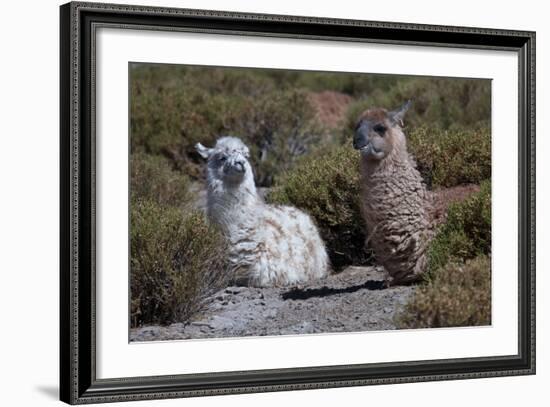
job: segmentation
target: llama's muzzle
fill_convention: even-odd
[[[369,145],[370,141],[368,136],[370,129],[368,123],[362,122],[358,127],[355,132],[353,139],[353,147],[357,150],[361,150]]]
[[[238,161],[233,164],[233,168],[236,172],[240,172],[241,173],[245,171],[245,169],[244,162],[240,161]]]

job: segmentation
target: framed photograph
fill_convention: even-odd
[[[535,33],[503,30],[72,2],[60,7],[61,145],[60,400],[76,404],[531,374],[535,372]]]

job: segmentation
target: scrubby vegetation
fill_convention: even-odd
[[[491,251],[491,185],[489,181],[484,181],[479,192],[475,193],[463,202],[451,205],[448,211],[446,222],[441,226],[429,249],[429,256],[427,278],[433,278],[440,268],[450,262],[462,261],[473,258],[479,255],[490,255]]]
[[[483,254],[464,263],[458,262],[451,262],[440,268],[431,281],[420,287],[413,298],[406,306],[403,312],[397,318],[398,327],[407,328],[424,328],[489,325],[491,321],[491,270],[490,257]]]
[[[365,247],[365,226],[360,210],[360,201],[359,166],[358,153],[349,146],[342,146],[322,152],[317,155],[303,160],[291,171],[287,172],[276,187],[267,198],[269,202],[283,204],[292,205],[304,210],[314,218],[325,242],[332,265],[337,269],[343,266],[351,264],[365,264],[372,254]]]
[[[350,108],[348,116],[348,130],[354,129],[358,115],[364,110],[373,106],[384,107],[389,110],[397,108],[406,100],[412,100],[413,104],[407,115],[406,125],[411,128],[427,125],[431,128],[448,129],[456,128],[467,129],[489,125],[491,110],[491,82],[487,80],[473,80],[456,78],[402,77],[396,77],[394,85],[387,89],[376,88],[369,92],[365,98],[359,100]]]
[[[323,145],[327,136],[316,120],[303,90],[277,87],[277,81],[260,75],[249,75],[241,70],[229,71],[218,68],[162,67],[141,66],[133,70],[131,105],[131,144],[133,152],[141,150],[151,154],[162,154],[171,159],[176,166],[194,178],[201,178],[203,173],[194,146],[198,141],[210,147],[220,135],[236,134],[250,147],[257,183],[261,186],[271,186],[278,173],[290,167],[296,158]]]
[[[226,283],[225,242],[219,231],[207,224],[201,212],[189,209],[199,207],[197,190],[204,189],[204,164],[193,147],[198,141],[210,147],[222,135],[236,135],[249,145],[257,186],[266,188],[268,202],[294,205],[310,214],[320,229],[334,269],[338,271],[347,266],[371,264],[373,260],[370,250],[364,247],[365,229],[360,211],[358,154],[351,148],[351,137],[358,114],[368,107],[398,108],[405,100],[412,99],[412,107],[404,120],[410,148],[428,188],[447,188],[465,184],[481,184],[481,191],[465,201],[452,206],[429,250],[429,273],[402,317],[403,327],[471,325],[490,322],[490,267],[491,87],[490,80],[479,80],[275,70],[135,64],[131,66],[130,93],[131,283],[131,321],[133,326],[186,320],[200,309],[206,296],[215,288]],[[319,106],[325,107],[340,100],[339,107],[331,110],[329,119],[320,117]],[[472,304],[479,308],[477,315]]]
[[[200,310],[206,297],[227,283],[229,275],[225,262],[227,246],[221,233],[206,223],[204,215],[199,212],[183,213],[180,209],[164,206],[146,200],[134,202],[131,207],[130,245],[131,249],[131,322],[133,327],[148,323],[159,323],[164,324],[179,321],[184,321],[191,315]]]
[[[130,155],[130,279],[131,301],[130,317],[132,326],[155,323],[165,324],[177,321],[183,321],[201,309],[207,296],[227,283],[229,276],[225,260],[227,245],[221,233],[213,227],[207,224],[205,217],[201,212],[191,210],[190,203],[194,198],[190,190],[190,179],[182,171],[173,168],[173,164],[165,157],[138,151]]]
[[[463,184],[477,184],[491,177],[491,134],[488,127],[481,127],[467,130],[463,129],[442,130],[424,126],[411,129],[408,133],[409,149],[417,162],[417,167],[424,179],[428,187],[450,187]]]
[[[479,191],[463,202],[452,205],[449,209],[446,223],[442,225],[431,245],[428,257],[428,269],[424,283],[397,319],[398,325],[405,328],[442,327],[490,324],[491,312],[491,266],[490,262],[491,246],[491,206],[490,183],[484,180]]]
[[[170,164],[167,159],[161,156],[152,155],[141,153],[131,154],[130,161],[130,189],[133,201],[140,200],[149,199],[159,204],[173,206],[177,206],[188,201],[190,197],[188,190],[190,183],[189,178],[180,171],[172,169]]]

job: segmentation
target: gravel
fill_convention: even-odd
[[[342,272],[304,286],[276,288],[228,287],[213,295],[204,311],[185,323],[175,323],[168,326],[146,326],[130,330],[130,341],[146,341],[232,337],[342,332],[376,331],[396,329],[394,315],[404,306],[415,289],[415,286],[399,286],[387,288],[384,283],[387,275],[378,267],[354,267],[345,268]]]

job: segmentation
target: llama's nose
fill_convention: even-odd
[[[358,150],[364,147],[368,144],[367,141],[365,137],[359,137],[355,136],[353,140],[353,147]]]
[[[242,161],[236,161],[234,164],[234,168],[239,172],[244,172],[245,170],[244,162]]]
[[[366,146],[370,143],[370,139],[369,135],[370,131],[370,126],[366,123],[362,123],[360,127],[356,130],[353,139],[353,145],[354,149],[360,150]]]

